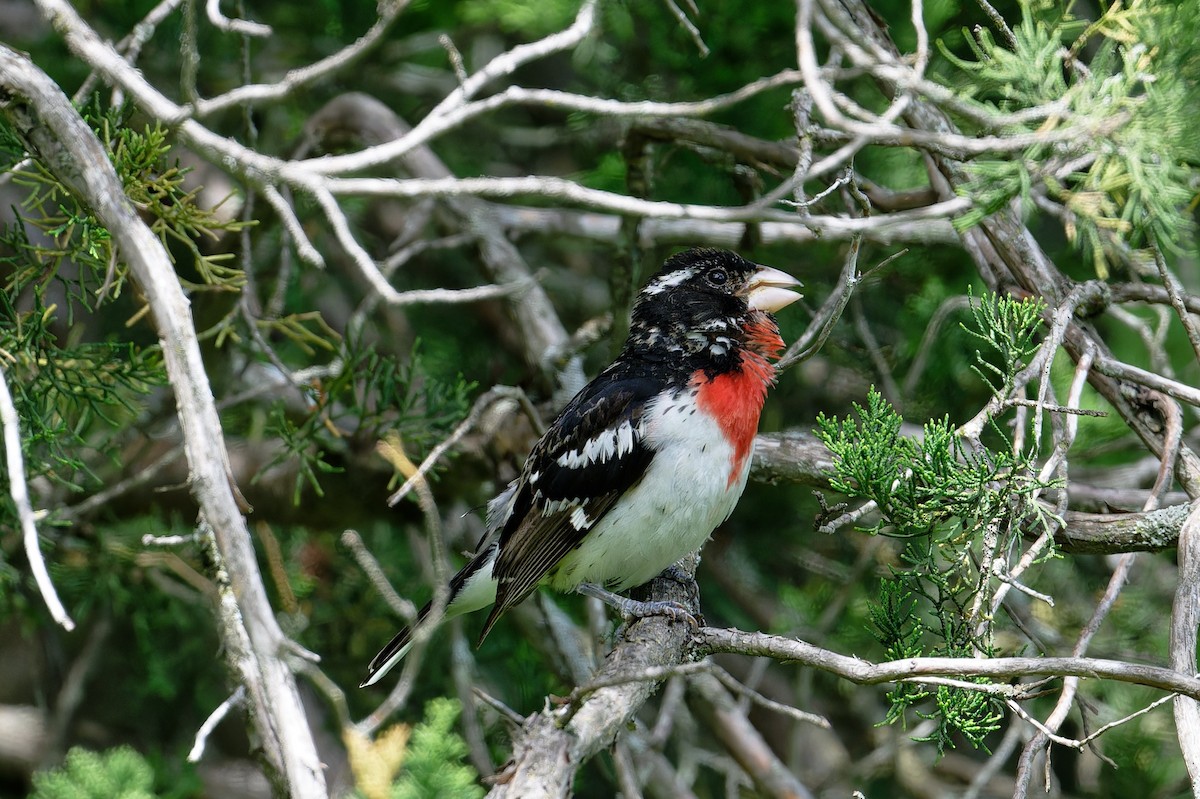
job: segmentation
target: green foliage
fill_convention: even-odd
[[[869,605],[869,614],[875,637],[883,647],[888,661],[923,656],[925,631],[917,616],[917,604],[912,592],[899,580],[881,582],[879,600]],[[886,719],[888,723],[905,721],[907,708],[929,698],[929,693],[922,685],[907,683],[897,683],[887,695],[891,705]]]
[[[152,387],[166,382],[158,348],[141,348],[131,343],[63,343],[55,332],[57,306],[45,306],[40,292],[32,293],[32,308],[26,312],[17,310],[18,288],[10,287],[0,292],[0,356],[22,427],[22,440],[28,476],[43,476],[67,486],[79,487],[79,474],[87,469],[84,453],[105,450],[106,437],[116,432],[121,424],[137,414],[141,399]]]
[[[453,729],[462,708],[456,699],[438,698],[426,703],[424,720],[411,729],[404,725],[397,725],[383,731],[372,740],[353,729],[348,729],[344,736],[356,783],[356,795],[368,799],[475,799],[484,795],[476,772],[462,761],[468,750],[464,741]]]
[[[920,437],[902,435],[903,418],[872,388],[865,406],[854,405],[856,419],[818,416],[818,435],[834,455],[835,467],[830,483],[836,491],[876,503],[879,517],[869,532],[903,538],[906,546],[870,610],[871,627],[890,660],[928,655],[965,657],[994,654],[994,625],[988,609],[995,589],[992,560],[1017,549],[1023,526],[1045,521],[1045,513],[1033,499],[1047,485],[1037,478],[1033,453],[1014,452],[1005,435],[992,425],[1003,446],[992,448],[964,440],[948,418],[926,422]],[[1032,339],[1040,319],[1040,306],[990,295],[971,305],[974,327],[963,328],[986,347],[986,354],[977,352],[977,374],[1003,399],[1012,388],[1014,376],[1036,347]],[[998,725],[1002,710],[995,697],[962,688],[941,686],[934,692],[921,686],[901,684],[891,691],[888,723],[903,720],[909,708],[932,700],[935,709],[922,714],[939,722],[931,738],[942,750],[958,732],[975,747]]]
[[[875,388],[869,392],[866,407],[854,405],[856,419],[818,416],[818,434],[834,455],[838,466],[831,478],[834,490],[876,502],[881,518],[869,531],[903,538],[926,536],[949,527],[962,526],[965,536],[982,529],[1013,500],[1013,492],[1027,494],[1038,485],[1023,476],[1028,470],[1029,459],[1005,451],[980,450],[965,444],[948,418],[926,422],[920,438],[900,435],[903,419]]]
[[[131,748],[122,746],[100,754],[77,747],[69,751],[62,766],[52,770],[34,774],[31,799],[154,799],[153,784],[153,769],[141,755]]]
[[[447,382],[433,378],[425,367],[418,340],[405,361],[381,354],[360,336],[351,335],[342,344],[340,373],[309,391],[310,403],[308,413],[296,421],[287,413],[282,398],[273,407],[268,432],[282,440],[281,452],[258,475],[266,473],[271,466],[295,459],[299,465],[292,498],[298,504],[306,485],[322,496],[319,474],[340,470],[329,458],[330,452],[342,449],[349,440],[372,446],[388,435],[398,436],[407,444],[420,449],[443,436],[469,409],[468,397],[474,386],[459,375]]]
[[[104,701],[147,708],[139,719],[143,729],[157,728],[163,741],[173,734],[189,735],[185,724],[180,723],[181,713],[196,713],[199,721],[224,696],[223,674],[211,667],[219,644],[209,604],[196,587],[206,587],[195,548],[184,547],[174,554],[147,552],[141,538],[146,535],[186,535],[194,529],[182,519],[166,520],[152,514],[111,523],[96,523],[85,540],[68,540],[69,554],[48,563],[53,582],[80,624],[98,623],[103,619],[113,620],[112,637],[125,660],[100,680],[109,688],[94,704]],[[168,648],[162,645],[164,639],[176,642]]]
[[[947,744],[953,745],[952,732],[960,733],[973,747],[987,749],[983,741],[987,735],[1000,729],[1004,713],[1004,705],[999,698],[983,692],[955,686],[938,685],[934,697],[936,710],[923,716],[938,720],[938,726],[933,733],[917,740],[935,742],[942,754]],[[985,685],[989,682],[986,678],[975,678],[969,681]]]
[[[466,0],[458,6],[463,20],[475,24],[496,24],[503,30],[531,39],[545,36],[569,26],[579,9],[580,3],[576,0]]]
[[[968,166],[975,178],[964,190],[978,205],[958,221],[967,227],[1019,198],[1031,210],[1035,193],[1042,191],[1065,206],[1064,228],[1068,236],[1092,259],[1096,272],[1104,277],[1121,241],[1137,246],[1152,237],[1168,246],[1194,230],[1188,205],[1194,193],[1189,181],[1199,144],[1200,52],[1193,34],[1200,22],[1200,6],[1156,0],[1128,4],[1112,3],[1090,24],[1071,15],[1071,4],[1024,2],[1021,23],[1014,28],[1015,46],[1000,43],[983,27],[965,36],[974,58],[958,59],[943,45],[943,53],[969,76],[959,87],[965,99],[964,126],[1005,135],[1043,133],[1055,138],[1007,156],[979,158]]]
[[[108,336],[102,341],[86,341],[85,324],[75,322],[78,310],[91,311],[121,298],[129,275],[108,234],[93,214],[39,162],[33,159],[12,173],[14,181],[27,189],[15,221],[0,232],[0,352],[21,421],[28,476],[43,477],[77,490],[90,469],[88,454],[109,452],[112,440],[140,411],[144,395],[165,381],[160,351]],[[104,146],[130,198],[163,242],[188,251],[201,282],[192,286],[231,292],[241,285],[242,275],[224,264],[224,257],[201,253],[197,239],[241,226],[195,204],[195,191],[184,190],[184,171],[167,163],[170,147],[166,129],[159,124],[139,129],[130,125],[130,108],[103,109],[97,103],[82,111]],[[0,147],[11,162],[20,159],[21,145],[11,130],[0,125]],[[49,296],[65,296],[65,304],[48,302]]]
[[[45,287],[52,279],[62,283],[71,299],[68,314],[73,314],[76,305],[92,311],[105,300],[119,298],[127,279],[127,266],[118,257],[108,233],[87,208],[36,159],[25,168],[13,172],[14,182],[28,189],[18,221],[0,235],[0,247],[16,253],[4,261],[13,268],[4,285],[7,290],[27,286]],[[238,231],[245,223],[221,218],[217,209],[200,208],[195,201],[199,186],[188,191],[183,184],[187,171],[167,162],[171,147],[166,128],[159,124],[138,129],[130,125],[131,107],[101,108],[98,102],[82,109],[82,114],[103,144],[128,196],[171,254],[173,244],[187,252],[200,281],[182,281],[190,290],[237,291],[245,280],[241,271],[228,265],[232,254],[205,254],[198,245],[201,238],[215,239],[219,232]],[[25,226],[36,228],[48,241],[32,241]],[[13,153],[15,143],[9,130],[0,145]],[[78,269],[63,270],[66,262],[77,264]]]
[[[997,397],[1006,398],[1012,390],[1014,377],[1024,368],[1026,359],[1038,348],[1034,338],[1040,324],[1041,314],[1045,307],[1041,300],[1019,300],[1010,296],[989,294],[976,303],[969,289],[970,306],[974,327],[961,323],[961,328],[986,346],[986,353],[977,350],[975,354],[976,364],[972,369],[992,390]]]
[[[402,773],[392,788],[391,799],[476,799],[485,795],[474,769],[462,762],[468,750],[464,741],[453,729],[461,710],[459,703],[454,699],[440,698],[429,702],[425,709],[425,719],[413,729]]]
[[[908,539],[900,563],[881,587],[879,600],[869,610],[876,635],[890,659],[932,655],[957,656],[977,651],[992,654],[991,623],[979,613],[990,594],[989,574],[980,572],[976,564],[989,561],[999,547],[987,537],[1018,535],[1012,509],[1039,484],[1027,476],[1027,464],[1004,452],[978,452],[964,446],[947,419],[927,422],[921,439],[900,435],[902,417],[872,388],[865,407],[855,405],[856,420],[818,417],[818,434],[834,455],[836,465],[831,482],[835,491],[876,502],[880,518],[869,531]],[[991,698],[979,705],[971,692],[938,692],[936,709],[927,715],[940,723],[932,737],[942,749],[958,731],[977,747],[983,742],[980,730],[992,729],[1000,718],[1000,708]],[[922,687],[902,684],[891,690],[888,723],[903,719],[908,708],[931,698],[931,693]]]

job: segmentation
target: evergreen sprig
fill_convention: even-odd
[[[478,783],[478,775],[470,766],[462,762],[468,751],[466,742],[453,730],[462,708],[456,699],[440,698],[429,701],[425,709],[425,719],[413,729],[402,774],[392,788],[391,799],[442,799],[450,797],[457,799],[479,799],[485,793]]]
[[[1045,306],[1040,299],[1019,300],[1005,295],[987,294],[977,302],[969,289],[968,294],[973,326],[960,322],[960,328],[982,343],[987,348],[987,356],[976,350],[976,364],[971,368],[999,397],[1006,398],[1013,389],[1015,376],[1024,368],[1026,359],[1038,348],[1035,338]]]
[[[78,487],[80,474],[88,471],[84,453],[108,449],[105,442],[127,421],[138,413],[143,397],[154,387],[166,382],[160,351],[156,347],[144,348],[127,342],[63,343],[53,329],[58,307],[45,305],[40,292],[32,292],[30,310],[18,310],[16,290],[0,291],[0,354],[22,427],[22,440],[28,477],[44,476],[62,485]]]
[[[831,475],[831,486],[839,492],[873,501],[879,508],[880,519],[869,530],[900,538],[928,535],[954,522],[977,528],[1000,507],[1005,506],[1012,490],[1028,493],[1031,488],[1021,476],[1028,462],[1006,451],[975,450],[960,439],[948,417],[927,422],[920,437],[900,435],[903,419],[875,388],[870,389],[865,407],[854,404],[855,418],[839,419],[818,415],[818,434],[834,456],[837,470]]]
[[[1035,144],[1015,154],[974,159],[968,167],[974,178],[962,191],[977,203],[957,224],[969,227],[1018,198],[1026,210],[1033,210],[1035,196],[1042,192],[1067,209],[1062,222],[1067,236],[1090,258],[1102,278],[1123,242],[1138,247],[1152,237],[1173,247],[1195,231],[1189,205],[1194,196],[1195,153],[1200,149],[1200,82],[1200,54],[1191,43],[1200,18],[1198,4],[1160,2],[1110,3],[1091,24],[1071,15],[1071,4],[1048,4],[1024,0],[1021,23],[1013,27],[1014,45],[1000,43],[983,28],[964,34],[973,57],[959,58],[940,42],[943,54],[967,76],[958,87],[971,107],[989,122],[986,127],[1006,135],[1054,132],[1057,141]],[[978,120],[963,119],[964,127],[978,126]]]
[[[462,761],[468,751],[466,742],[453,730],[462,708],[457,700],[437,697],[425,706],[425,718],[415,726],[397,725],[386,730],[372,741],[355,730],[348,730],[345,737],[356,784],[356,795],[364,799],[476,799],[484,795],[475,770]]]
[[[31,799],[156,799],[153,789],[154,773],[144,757],[130,747],[121,746],[99,754],[79,747],[70,749],[61,767],[34,774]]]
[[[172,257],[178,247],[187,253],[200,281],[181,279],[190,290],[237,291],[244,284],[244,274],[228,264],[233,255],[205,253],[199,241],[242,229],[247,223],[222,216],[218,208],[204,208],[197,203],[198,188],[185,188],[187,170],[170,161],[171,147],[168,130],[159,123],[139,128],[130,125],[131,107],[103,108],[97,100],[80,111],[105,148],[127,194]],[[16,253],[4,260],[12,268],[3,287],[8,290],[33,286],[44,288],[53,280],[62,284],[71,301],[65,311],[71,319],[76,305],[90,311],[105,301],[120,296],[127,279],[127,267],[113,247],[109,233],[92,214],[45,166],[35,159],[22,169],[12,172],[14,182],[29,189],[16,222],[0,233],[0,249]],[[0,144],[12,150],[12,132],[7,130]],[[29,227],[40,231],[40,236],[30,237]],[[63,269],[69,261],[79,268]]]
[[[330,456],[346,448],[351,441],[372,446],[390,435],[397,435],[413,447],[421,448],[445,435],[469,410],[469,394],[475,386],[460,375],[446,381],[433,376],[425,366],[418,339],[407,359],[384,355],[360,336],[350,336],[341,343],[342,368],[336,376],[310,388],[308,412],[299,418],[288,412],[282,398],[272,408],[268,433],[278,438],[283,445],[274,459],[256,475],[255,480],[277,464],[295,461],[299,466],[293,489],[293,501],[298,504],[306,487],[322,496],[319,475],[341,471]]]
[[[1047,485],[1039,480],[1033,463],[1037,452],[1017,452],[999,426],[993,425],[999,444],[995,448],[964,439],[947,417],[926,422],[919,436],[904,435],[902,416],[872,387],[863,406],[855,404],[853,416],[841,419],[819,415],[817,433],[835,458],[830,480],[835,491],[874,502],[879,516],[868,531],[902,539],[906,543],[889,579],[882,581],[877,600],[870,605],[871,630],[890,660],[924,656],[969,657],[994,654],[994,628],[988,610],[998,580],[991,567],[994,559],[1019,550],[1020,529],[1031,520],[1046,520],[1034,496]],[[1013,391],[1017,375],[1035,349],[1042,305],[989,295],[971,303],[972,321],[962,329],[983,345],[976,353],[976,373],[1003,399]],[[942,750],[960,735],[976,748],[999,724],[1002,707],[994,696],[962,688],[939,686],[936,692],[920,685],[898,684],[888,695],[891,706],[884,723],[904,722],[910,708],[938,723],[928,738]]]

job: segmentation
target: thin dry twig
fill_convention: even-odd
[[[235,708],[244,702],[246,693],[245,686],[238,686],[230,696],[214,709],[198,730],[195,737],[193,746],[185,759],[190,763],[196,763],[202,758],[210,735],[221,721]]]
[[[827,340],[862,278],[857,272],[857,259],[861,244],[861,236],[855,236],[851,241],[837,285],[815,315],[813,321],[797,341],[792,344],[776,364],[776,372],[781,373],[793,365],[808,359],[817,353]]]
[[[239,19],[231,19],[225,16],[220,9],[220,0],[206,0],[205,9],[209,22],[218,29],[227,32],[238,33],[244,36],[263,38],[271,36],[273,32],[270,26],[252,21]]]
[[[54,621],[68,631],[72,631],[76,626],[59,598],[51,580],[41,551],[36,525],[36,515],[31,505],[25,471],[18,415],[9,389],[5,371],[0,364],[0,422],[3,426],[9,492],[16,508],[22,533],[25,552],[38,589]]]
[[[859,684],[878,684],[934,677],[968,678],[973,677],[1013,678],[1030,676],[1083,677],[1112,680],[1152,687],[1200,700],[1200,679],[1170,668],[1114,660],[1080,657],[1026,657],[970,658],[922,657],[877,663],[836,653],[801,640],[772,635],[706,627],[698,632],[694,644],[699,654],[726,652],[769,657],[811,666]],[[964,682],[963,687],[976,684]]]
[[[1170,271],[1157,240],[1152,239],[1152,250],[1159,275],[1167,292],[1172,306],[1175,310],[1184,329],[1198,362],[1200,360],[1200,332],[1192,315],[1187,308],[1184,300],[1185,292],[1177,277]]]
[[[670,12],[689,35],[697,49],[701,57],[707,57],[710,52],[698,28],[681,8],[672,0],[663,0]],[[697,12],[695,4],[691,3],[693,13]]]
[[[1003,35],[1010,48],[1015,50],[1017,46],[1017,41],[1014,33],[1000,14],[987,0],[975,0],[999,32]]]
[[[417,612],[415,605],[410,601],[401,597],[387,578],[379,562],[365,545],[360,535],[354,530],[348,529],[343,532],[341,539],[342,543],[349,548],[359,566],[367,576],[375,590],[383,597],[389,608],[401,618],[410,623],[416,618]]]
[[[262,103],[283,100],[299,89],[329,77],[336,72],[352,65],[368,53],[380,42],[402,10],[408,6],[408,0],[385,0],[379,3],[379,17],[369,30],[353,43],[314,63],[290,70],[278,80],[268,84],[245,84],[218,96],[200,100],[193,104],[195,118],[201,119],[232,108],[250,108]]]
[[[389,506],[395,506],[419,482],[423,481],[428,472],[442,456],[476,425],[485,411],[500,400],[517,401],[539,428],[541,424],[540,420],[525,394],[520,389],[506,386],[495,386],[478,398],[465,419],[442,441],[434,447],[418,467],[415,473],[408,477],[404,484],[389,496],[388,501]]]
[[[714,664],[709,672],[730,690],[748,700],[754,704],[789,718],[826,729],[832,729],[832,725],[825,717],[804,711],[792,706],[770,699],[741,682],[728,672]]]

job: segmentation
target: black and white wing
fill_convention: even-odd
[[[524,467],[508,519],[500,532],[499,552],[492,571],[497,583],[497,598],[480,637],[481,642],[501,614],[524,599],[547,574],[567,555],[630,488],[641,480],[654,454],[644,440],[644,418],[647,406],[664,388],[662,381],[646,375],[632,375],[615,363],[575,397],[554,421],[544,437],[536,444]]]

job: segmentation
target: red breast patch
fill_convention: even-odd
[[[747,348],[742,351],[740,369],[710,377],[702,370],[693,375],[692,382],[698,386],[697,401],[700,409],[715,418],[724,436],[735,451],[727,485],[732,486],[740,474],[751,451],[768,387],[774,380],[775,372],[767,357],[776,355],[783,345],[776,327],[767,321],[747,328]]]

